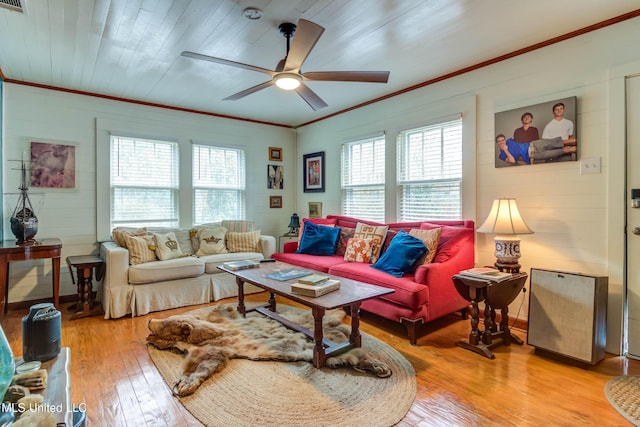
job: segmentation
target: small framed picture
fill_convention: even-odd
[[[267,165],[267,189],[283,189],[283,165]]]
[[[307,154],[303,155],[304,190],[304,192],[325,192],[325,179],[324,152],[316,152],[318,153]]]
[[[273,147],[269,147],[269,161],[282,161],[282,148]]]
[[[282,196],[270,196],[269,200],[270,202],[270,208],[282,208]]]
[[[309,218],[322,218],[322,203],[320,202],[308,202],[309,210]]]

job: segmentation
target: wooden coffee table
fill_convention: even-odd
[[[288,328],[302,333],[314,340],[313,361],[313,366],[317,368],[323,367],[327,358],[355,347],[361,347],[361,337],[359,327],[359,308],[362,302],[366,300],[395,292],[391,289],[373,285],[337,276],[327,275],[334,279],[340,280],[341,284],[340,289],[318,297],[308,297],[291,293],[290,287],[297,279],[282,281],[271,279],[265,275],[275,272],[292,268],[309,271],[309,273],[325,274],[320,272],[280,262],[261,263],[261,267],[234,271],[219,265],[219,269],[235,276],[238,287],[238,311],[244,315],[249,312],[256,311],[281,323]],[[336,343],[323,337],[322,321],[326,310],[337,309],[346,307],[350,308],[351,322],[351,331],[349,340],[342,343]],[[314,321],[314,330],[311,331],[286,319],[276,312],[276,295],[282,296],[311,308]],[[268,304],[249,309],[244,305],[244,283],[252,284],[270,292]]]

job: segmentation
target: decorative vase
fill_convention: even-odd
[[[0,325],[0,393],[3,398],[12,380],[15,369],[15,363],[13,354],[5,333]]]
[[[28,188],[26,178],[26,166],[24,161],[22,161],[20,191],[19,198],[10,220],[11,231],[15,236],[17,240],[16,244],[22,244],[32,242],[38,230],[38,220],[36,216],[28,194]]]

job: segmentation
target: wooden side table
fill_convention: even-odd
[[[510,278],[500,282],[484,279],[475,278],[458,274],[453,276],[453,282],[459,294],[471,303],[472,307],[471,318],[471,330],[468,340],[457,341],[456,345],[475,352],[493,360],[495,356],[491,350],[500,345],[510,345],[511,341],[522,346],[523,340],[511,333],[509,326],[508,306],[518,296],[525,284],[528,277],[526,273],[517,273]],[[485,305],[484,314],[484,331],[479,330],[479,311],[478,304],[484,301]],[[496,309],[501,311],[501,320],[498,328],[496,324]]]
[[[83,255],[79,256],[70,256],[65,259],[67,263],[71,274],[72,283],[74,279],[73,268],[76,268],[77,281],[78,302],[69,308],[76,311],[70,318],[73,319],[104,314],[102,306],[100,302],[95,301],[95,297],[96,293],[93,289],[92,279],[95,271],[95,278],[97,282],[101,281],[104,274],[105,266],[104,261],[99,257],[95,255]]]
[[[9,272],[9,262],[22,261],[37,259],[45,259],[50,258],[52,261],[52,282],[53,302],[56,308],[59,308],[59,290],[60,268],[60,259],[62,247],[62,243],[60,239],[56,238],[51,238],[32,243],[20,244],[16,244],[15,240],[8,240],[0,243],[0,317],[3,317],[7,310],[8,294]]]

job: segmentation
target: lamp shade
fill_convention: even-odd
[[[483,233],[506,235],[531,234],[534,233],[527,225],[521,216],[514,198],[500,198],[494,200],[491,210],[486,220],[476,231]]]

